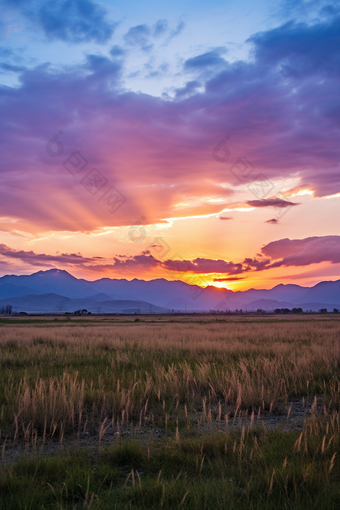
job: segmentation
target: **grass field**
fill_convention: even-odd
[[[154,509],[163,508],[340,509],[339,411],[340,397],[340,320],[335,315],[294,316],[185,316],[96,317],[86,318],[8,318],[0,320],[0,509],[81,508]]]

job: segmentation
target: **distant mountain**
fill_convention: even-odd
[[[36,290],[32,288],[24,286],[17,286],[13,284],[9,283],[5,284],[0,286],[0,296],[5,296],[8,298],[24,296],[30,294],[39,294],[39,290]]]
[[[51,269],[53,270],[40,271],[31,275],[22,275],[18,276],[12,275],[8,275],[0,278],[0,297],[3,291],[2,286],[6,284],[11,284],[18,287],[25,286],[29,287],[33,292],[41,294],[46,293],[55,293],[74,298],[80,298],[93,293],[93,289],[87,284],[91,283],[84,280],[80,280],[74,277],[66,271],[57,269]]]
[[[292,284],[280,284],[269,290],[263,289],[250,289],[246,291],[242,292],[239,291],[234,293],[237,297],[240,301],[244,303],[248,303],[252,301],[263,299],[268,299],[284,301],[294,303],[302,297],[306,292],[310,288]]]
[[[187,284],[181,281],[169,281],[162,279],[147,281],[136,279],[131,280],[102,278],[93,282],[76,278],[64,270],[53,269],[46,271],[40,271],[31,275],[8,275],[0,278],[0,306],[11,304],[19,311],[73,311],[80,308],[85,308],[90,311],[108,311],[140,309],[146,312],[152,308],[153,313],[161,310],[188,311],[231,310],[240,309],[250,311],[260,308],[270,311],[276,308],[287,308],[300,307],[304,309],[317,311],[321,308],[340,308],[340,280],[333,282],[322,282],[310,288],[292,284],[280,284],[271,289],[250,289],[246,291],[233,291],[209,286],[203,289],[199,286]]]
[[[169,312],[169,309],[153,305],[144,301],[136,300],[115,300],[97,301],[91,298],[73,299],[53,293],[48,294],[34,295],[30,295],[12,298],[10,300],[10,304],[7,298],[0,300],[0,307],[11,304],[14,311],[21,312],[19,311],[34,313],[59,313],[72,312],[85,309],[89,312],[94,313],[164,313]]]
[[[301,296],[300,301],[308,301],[335,302],[340,303],[340,280],[336,281],[327,281],[321,282],[317,284],[313,287],[307,290],[307,292]]]
[[[65,271],[54,269],[46,271],[40,271],[31,275],[23,276],[5,276],[0,279],[0,300],[13,297],[13,288],[11,288],[12,294],[8,293],[6,286],[11,285],[18,288],[25,285],[32,290],[28,293],[18,293],[17,296],[24,297],[28,294],[56,294],[74,299],[88,297],[97,301],[102,301],[104,297],[98,297],[98,294],[107,296],[106,299],[135,301],[134,300],[146,302],[159,307],[174,309],[201,310],[213,308],[222,300],[229,299],[229,295],[234,293],[228,290],[211,287],[204,289],[198,286],[192,286],[180,281],[169,281],[162,279],[147,281],[135,279],[131,281],[124,279],[114,279],[104,278],[93,282],[76,278]]]
[[[97,294],[92,296],[88,296],[87,300],[88,299],[92,299],[97,302],[101,302],[111,300],[111,296],[108,295],[104,293],[99,293]]]

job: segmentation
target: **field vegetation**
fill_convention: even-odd
[[[283,317],[277,318],[208,316],[186,317],[155,317],[57,320],[4,319],[0,326],[0,443],[2,463],[0,470],[0,508],[69,508],[259,508],[340,508],[339,416],[340,394],[340,320],[336,317]],[[311,404],[302,429],[286,428],[267,430],[265,417],[279,415],[289,419],[290,403],[302,400]],[[50,446],[56,443],[64,448],[62,453],[48,455]],[[15,458],[15,451],[26,452],[27,456]]]

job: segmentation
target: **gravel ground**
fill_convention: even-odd
[[[188,418],[190,428],[199,433],[214,433],[220,430],[225,432],[246,427],[264,427],[268,430],[278,430],[284,432],[295,430],[302,430],[306,421],[313,415],[320,416],[330,412],[329,408],[324,406],[322,397],[310,397],[291,400],[282,408],[281,412],[277,410],[263,413],[254,413],[253,417],[247,412],[241,412],[234,416],[231,411],[226,419],[220,420],[216,418],[218,413],[217,406],[211,410],[211,418],[203,417],[202,413],[191,414]],[[78,447],[93,450],[94,454],[101,448],[112,444],[120,438],[124,440],[133,438],[142,442],[155,441],[160,441],[174,437],[174,433],[168,430],[145,426],[132,429],[128,426],[119,427],[109,423],[99,443],[99,430],[93,429],[91,431],[80,434],[79,437],[70,436],[64,436],[62,444],[57,437],[44,443],[40,441],[35,445],[18,442],[14,443],[8,439],[4,442],[4,437],[0,437],[0,464],[10,464],[14,462],[21,456],[33,457],[38,454],[46,456]],[[176,416],[170,416],[170,419],[176,419]],[[227,413],[222,412],[222,417]]]

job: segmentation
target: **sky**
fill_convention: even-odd
[[[75,0],[0,0],[0,262],[0,274],[27,274],[53,268],[65,269],[75,276],[92,280],[104,277],[181,280],[204,287],[210,285],[232,289],[271,288],[281,282],[312,286],[321,281],[340,279],[340,1],[271,1],[229,0],[156,2]]]

